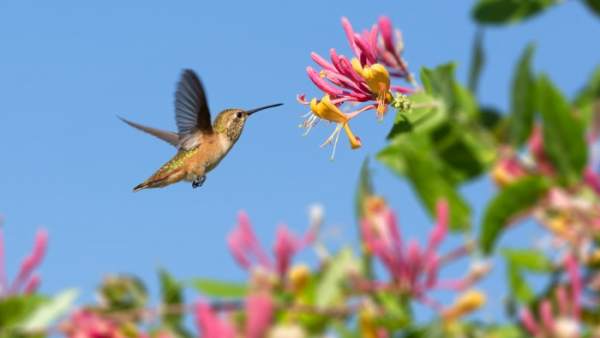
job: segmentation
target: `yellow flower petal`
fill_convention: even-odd
[[[331,102],[329,96],[325,95],[320,101],[317,101],[315,97],[311,100],[310,105],[311,111],[317,116],[322,119],[327,120],[331,122],[342,123],[347,123],[348,118],[345,114],[341,112],[339,108]]]
[[[351,148],[354,149],[360,148],[362,144],[361,143],[360,139],[353,134],[350,128],[348,123],[344,124],[344,129],[349,140],[351,145]]]

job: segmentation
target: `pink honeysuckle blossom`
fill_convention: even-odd
[[[240,266],[246,269],[250,269],[256,266],[275,273],[282,279],[289,268],[293,256],[307,245],[313,242],[315,238],[314,229],[309,229],[305,235],[301,238],[290,232],[288,228],[284,225],[279,226],[277,231],[275,243],[273,248],[274,256],[274,260],[269,257],[258,241],[250,224],[249,218],[246,213],[241,212],[238,217],[238,224],[229,235],[227,240],[230,251]]]
[[[39,276],[35,274],[35,270],[41,263],[45,255],[48,241],[48,233],[44,230],[39,230],[36,234],[34,247],[32,251],[23,261],[15,279],[11,282],[8,281],[4,263],[5,259],[4,254],[4,240],[2,230],[0,228],[0,298],[8,295],[20,293],[32,293],[36,291],[41,281]]]
[[[244,309],[246,316],[244,327],[240,329],[244,334],[243,336],[247,338],[259,338],[264,337],[272,324],[274,309],[274,304],[270,294],[265,293],[250,294],[246,299]],[[218,310],[203,302],[199,302],[196,306],[195,312],[197,325],[201,333],[203,338],[232,338],[240,336],[234,323],[228,321],[226,316],[219,316]]]
[[[245,331],[245,337],[250,338],[263,338],[271,325],[273,319],[274,305],[271,295],[267,293],[261,293],[259,294],[247,296],[245,309],[247,315]]]
[[[119,325],[114,321],[104,317],[98,313],[86,309],[82,309],[75,312],[64,322],[60,325],[60,330],[67,338],[128,338],[132,337],[141,338],[147,338],[147,336],[143,334],[139,334],[132,336],[130,332],[125,333]]]
[[[376,110],[378,119],[382,119],[387,108],[393,99],[393,92],[404,94],[412,93],[414,89],[392,84],[390,77],[405,78],[414,85],[414,80],[407,69],[406,64],[402,58],[403,45],[398,30],[396,40],[393,36],[391,22],[386,18],[380,18],[379,27],[375,24],[371,29],[360,34],[355,33],[348,19],[342,17],[342,26],[345,32],[355,57],[351,59],[337,53],[335,49],[330,49],[330,62],[313,51],[310,56],[316,64],[322,68],[318,71],[309,66],[306,70],[309,78],[324,94],[321,100],[313,99],[309,101],[303,94],[298,96],[298,102],[310,106],[310,112],[306,115],[306,119],[302,125],[308,133],[317,122],[322,119],[339,124],[334,133],[323,145],[332,143],[335,147],[341,126],[347,127],[349,120],[368,110]],[[340,109],[345,102],[351,105],[364,104],[351,112],[343,114]],[[317,109],[324,100],[336,107],[327,110],[336,113],[324,114],[322,110]],[[348,135],[353,149],[360,147],[360,143],[349,133]],[[391,72],[385,67],[390,67]]]
[[[219,317],[217,313],[213,310],[209,304],[200,302],[196,306],[195,312],[197,325],[201,333],[203,338],[232,338],[236,337],[235,330],[231,324],[222,318]]]
[[[551,299],[545,299],[540,302],[537,311],[539,320],[537,320],[531,310],[527,308],[523,309],[520,314],[521,323],[530,334],[535,337],[566,337],[575,338],[580,336],[580,332],[582,281],[577,261],[574,255],[568,255],[563,262],[569,279],[570,290],[568,292],[565,285],[561,285],[556,288],[555,296],[556,296],[557,311],[553,310]]]
[[[437,204],[437,223],[430,233],[427,245],[423,250],[417,241],[411,240],[406,244],[402,239],[397,224],[395,215],[380,198],[366,215],[361,224],[362,237],[367,250],[380,259],[392,278],[390,285],[383,285],[384,288],[390,288],[400,292],[409,294],[416,299],[440,311],[442,306],[427,297],[426,292],[432,289],[441,288],[448,288],[459,291],[468,288],[480,277],[482,269],[477,270],[478,278],[468,275],[464,282],[456,281],[438,281],[438,273],[442,264],[448,263],[449,259],[438,255],[437,250],[447,234],[449,217],[448,203],[442,201]],[[465,254],[468,250],[459,250],[460,255],[453,254],[452,260]]]

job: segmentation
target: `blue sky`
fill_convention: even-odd
[[[323,123],[306,138],[298,127],[305,109],[294,101],[296,93],[318,94],[304,73],[312,50],[325,55],[330,47],[349,53],[339,18],[346,15],[357,29],[370,26],[380,15],[387,14],[404,33],[407,59],[414,73],[422,66],[433,66],[455,59],[460,80],[465,80],[475,27],[469,17],[470,1],[349,1],[253,2],[147,1],[105,1],[101,2],[8,0],[0,2],[0,213],[6,220],[5,229],[10,272],[30,248],[36,227],[44,226],[51,234],[50,250],[42,268],[44,291],[53,292],[65,287],[80,286],[88,300],[94,287],[107,272],[130,272],[145,278],[155,291],[155,269],[164,265],[178,277],[211,276],[235,280],[244,278],[245,273],[235,265],[224,244],[239,209],[247,210],[262,240],[270,246],[277,224],[284,222],[299,233],[307,226],[306,206],[317,201],[325,206],[327,224],[338,229],[341,237],[330,239],[335,243],[355,237],[352,205],[356,179],[362,159],[380,150],[393,116],[378,124],[369,113],[359,117],[352,128],[363,139],[363,148],[351,152],[345,139],[340,141],[335,161],[328,161],[329,151],[317,147],[332,129]],[[174,130],[173,91],[182,68],[194,68],[204,80],[213,114],[226,107],[250,108],[281,101],[286,106],[259,113],[249,121],[241,140],[200,189],[192,190],[189,184],[179,184],[166,189],[131,193],[131,188],[149,175],[175,153],[170,146],[130,128],[116,119],[116,114],[150,125]],[[548,73],[571,96],[600,61],[600,52],[592,38],[600,33],[600,21],[586,12],[578,2],[570,1],[525,24],[486,30],[487,63],[479,89],[482,101],[506,109],[511,75],[515,61],[528,41],[536,41],[535,68]],[[424,237],[431,225],[408,186],[379,164],[374,162],[375,185],[397,210],[405,233]],[[464,191],[478,211],[494,189],[485,179],[465,187]],[[494,295],[505,291],[499,270],[484,285]],[[519,229],[526,239],[532,238],[535,227]],[[491,318],[502,308],[499,303],[485,311]]]

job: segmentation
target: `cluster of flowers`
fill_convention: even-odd
[[[361,33],[356,33],[347,18],[342,18],[342,24],[354,56],[350,59],[337,53],[335,49],[330,49],[330,61],[313,52],[311,56],[314,62],[321,67],[320,72],[309,66],[306,70],[310,79],[324,93],[320,99],[314,98],[308,101],[303,93],[298,96],[298,101],[311,107],[302,126],[307,134],[320,119],[335,123],[336,127],[333,132],[321,146],[333,144],[332,159],[335,154],[335,149],[342,129],[344,130],[353,149],[359,148],[362,144],[360,138],[354,135],[349,126],[349,121],[363,112],[369,110],[376,110],[378,118],[382,119],[389,105],[393,99],[393,92],[407,94],[413,92],[412,88],[391,84],[391,77],[402,78],[415,87],[415,81],[402,56],[404,49],[404,43],[400,31],[393,29],[390,19],[383,16],[372,28]],[[345,103],[351,105],[363,104],[363,106],[351,112],[343,112],[340,108]]]
[[[521,313],[522,324],[533,337],[580,337],[584,326],[582,319],[582,300],[586,289],[596,292],[600,290],[600,274],[593,273],[593,269],[586,269],[591,274],[584,280],[580,270],[595,266],[600,262],[600,251],[595,240],[600,234],[600,176],[596,170],[597,160],[593,145],[597,138],[597,132],[592,131],[588,136],[589,147],[592,151],[591,159],[585,169],[582,181],[568,188],[553,186],[539,202],[521,217],[531,216],[551,234],[539,243],[543,249],[549,247],[549,256],[554,256],[561,271],[565,271],[568,278],[563,284],[553,287],[546,297],[540,300],[535,310],[524,308]],[[543,176],[551,179],[557,175],[557,171],[545,152],[541,126],[536,126],[528,140],[526,153],[517,153],[514,149],[507,147],[500,152],[500,157],[491,173],[492,179],[500,186],[506,186],[528,176]],[[554,312],[553,307],[559,310]]]

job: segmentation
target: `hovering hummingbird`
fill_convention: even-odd
[[[206,174],[216,167],[238,140],[248,117],[257,112],[266,109],[282,105],[282,103],[273,104],[249,110],[237,109],[226,109],[220,112],[212,125],[210,113],[202,83],[193,70],[184,70],[178,83],[175,95],[175,116],[178,132],[167,131],[145,126],[119,117],[123,121],[133,127],[156,137],[178,148],[177,154],[145,181],[133,188],[133,192],[149,188],[160,188],[184,180],[192,182],[192,187],[196,188],[202,185],[206,179]]]

